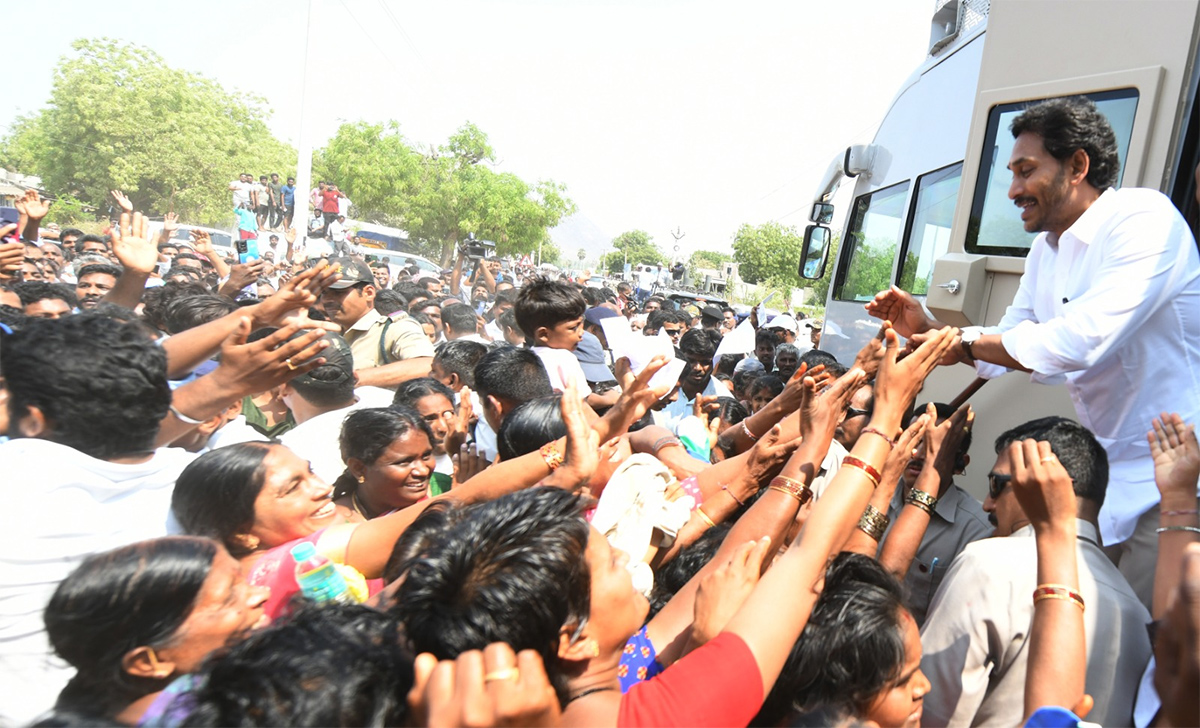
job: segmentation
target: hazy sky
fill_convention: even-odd
[[[526,0],[403,2],[396,0],[312,0],[312,48],[303,124],[319,147],[343,121],[396,119],[410,141],[438,145],[465,120],[486,131],[498,155],[499,168],[531,180],[549,178],[565,183],[579,210],[610,236],[641,227],[668,251],[673,243],[670,231],[682,227],[684,249],[727,249],[739,224],[776,220],[802,228],[815,187],[830,160],[851,143],[867,141],[900,85],[925,58],[933,0],[865,0],[762,2]],[[308,2],[300,0],[68,2],[43,0],[5,8],[9,61],[0,131],[5,134],[13,116],[39,109],[49,97],[53,67],[75,38],[108,36],[150,46],[170,64],[214,78],[227,87],[265,96],[274,112],[270,126],[295,145],[300,135]]]

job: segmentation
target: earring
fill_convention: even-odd
[[[153,677],[160,679],[168,677],[170,673],[169,671],[164,671],[157,659],[156,653],[152,647],[147,647],[147,656],[155,673]]]
[[[365,476],[358,476],[357,481],[360,485],[361,484],[365,483]]]

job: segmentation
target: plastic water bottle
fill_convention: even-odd
[[[295,577],[304,597],[315,602],[326,602],[353,603],[357,601],[351,593],[345,579],[332,561],[316,552],[315,546],[311,543],[305,542],[291,548],[291,554],[296,563]]]

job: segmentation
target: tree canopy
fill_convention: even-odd
[[[541,244],[545,260],[553,250],[548,231],[576,210],[563,185],[546,179],[531,185],[514,174],[492,170],[495,156],[486,134],[472,123],[464,124],[444,145],[423,151],[403,137],[395,121],[386,124],[344,123],[329,144],[314,155],[314,174],[334,182],[353,200],[362,217],[403,227],[419,250],[448,264],[458,242],[473,232],[478,239],[494,240],[498,255],[534,254]]]
[[[789,281],[791,285],[797,285],[797,267],[804,237],[793,227],[786,227],[776,222],[768,222],[758,226],[744,224],[738,229],[733,242],[734,260],[739,263],[739,276],[748,283],[777,282]]]
[[[0,165],[42,178],[45,188],[56,195],[68,195],[105,210],[110,189],[121,189],[140,211],[158,215],[174,209],[186,223],[219,224],[233,220],[228,184],[239,172],[294,174],[295,150],[274,138],[265,124],[271,113],[261,98],[229,92],[210,79],[167,66],[160,56],[147,48],[108,39],[74,41],[74,54],[63,58],[55,70],[50,100],[43,110],[18,118],[0,145]]]
[[[663,265],[667,263],[666,257],[658,246],[654,243],[651,235],[644,230],[630,230],[622,233],[612,240],[612,245],[616,249],[605,256],[601,267],[613,273],[621,272],[626,259],[631,266],[640,264]]]

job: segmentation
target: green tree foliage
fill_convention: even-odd
[[[6,167],[42,177],[45,187],[57,195],[70,195],[105,210],[110,189],[123,190],[139,210],[153,215],[175,210],[186,223],[221,224],[233,219],[227,184],[240,172],[293,174],[295,151],[272,136],[265,123],[270,113],[260,98],[227,92],[217,83],[196,74],[168,67],[160,56],[147,48],[108,39],[74,41],[73,54],[61,60],[55,71],[50,100],[45,109],[18,119],[0,146],[0,162]]]
[[[60,195],[53,202],[42,224],[56,223],[62,226],[74,226],[95,219],[94,210],[90,211],[76,198],[70,195]]]
[[[489,166],[496,159],[485,132],[467,122],[441,146],[423,151],[404,138],[395,122],[377,126],[360,122],[343,125],[327,146],[315,155],[314,170],[319,177],[334,182],[353,200],[362,217],[402,227],[421,251],[448,264],[458,243],[472,232],[477,238],[496,241],[498,255],[534,254],[541,243],[545,261],[550,240],[549,230],[576,210],[563,185],[546,179],[531,185],[511,173],[497,172]]]
[[[792,285],[797,285],[797,267],[803,243],[803,235],[798,233],[794,227],[786,227],[776,222],[769,222],[759,226],[744,224],[738,229],[733,242],[733,259],[739,263],[739,276],[748,283],[758,283],[773,279],[780,281],[790,281]]]
[[[642,230],[625,231],[612,240],[612,244],[615,250],[605,255],[601,267],[613,273],[617,273],[621,271],[626,260],[632,267],[639,264],[662,265],[667,264],[667,258],[648,233]]]

